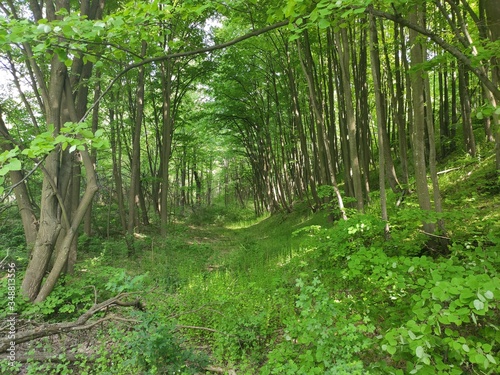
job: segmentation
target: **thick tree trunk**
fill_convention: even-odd
[[[38,296],[45,273],[49,265],[53,250],[61,229],[61,225],[58,206],[64,202],[58,200],[58,196],[57,182],[59,171],[60,152],[57,147],[46,158],[43,170],[44,176],[41,193],[40,216],[40,224],[35,243],[21,287],[23,295],[33,301]],[[49,86],[49,92],[48,103],[46,103],[46,112],[47,124],[54,126],[56,134],[61,126],[60,120],[61,114],[61,106],[64,86],[67,72],[66,66],[54,55],[51,65],[51,72]]]
[[[59,251],[53,267],[52,268],[39,292],[33,302],[40,302],[46,299],[48,295],[52,292],[61,273],[67,263],[68,257],[71,251],[72,244],[76,237],[78,230],[78,228],[83,219],[86,212],[92,201],[94,196],[98,189],[96,176],[91,158],[88,151],[84,149],[81,153],[83,164],[84,164],[87,178],[87,185],[84,194],[72,219],[71,224],[65,236],[61,246],[61,251]]]
[[[40,224],[35,243],[22,284],[21,289],[24,296],[35,302],[43,301],[53,289],[61,273],[68,262],[68,257],[74,247],[78,228],[92,200],[97,188],[94,166],[89,154],[86,150],[80,152],[85,166],[87,185],[85,192],[73,216],[70,216],[72,207],[65,204],[64,195],[68,192],[62,190],[69,177],[62,174],[65,169],[61,168],[61,151],[59,146],[45,158],[45,164],[42,168],[44,176],[41,193],[40,214]],[[86,107],[87,93],[87,80],[90,75],[92,66],[90,64],[84,65],[80,57],[74,57],[70,75],[66,66],[55,54],[52,58],[49,69],[49,79],[48,84],[41,69],[35,61],[28,45],[25,51],[30,68],[35,72],[36,81],[33,85],[40,87],[44,104],[44,113],[48,125],[54,129],[54,135],[57,135],[64,119],[68,118],[75,123],[80,120],[78,113]],[[81,1],[81,12],[90,19],[94,19],[102,14],[104,0],[96,0],[91,5],[89,0]],[[46,1],[45,18],[50,21],[62,17],[56,13],[63,9],[70,11],[68,2]],[[31,10],[36,20],[41,20],[43,13],[39,3],[30,1]],[[42,282],[48,269],[50,260],[55,250],[55,262],[42,286]],[[65,235],[58,240],[61,230],[62,221],[65,227]]]

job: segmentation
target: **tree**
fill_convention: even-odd
[[[10,44],[6,51],[8,55],[16,54],[24,57],[27,71],[31,73],[31,86],[40,89],[35,91],[38,103],[43,103],[41,110],[47,124],[46,133],[47,139],[65,138],[65,133],[73,131],[66,124],[71,122],[78,123],[85,110],[87,101],[87,83],[91,74],[92,63],[86,60],[83,53],[77,50],[71,59],[62,38],[75,36],[74,32],[63,28],[76,20],[68,3],[49,1],[44,4],[32,1],[28,7],[32,18],[38,25],[23,22],[14,3],[10,2],[1,8],[11,23]],[[81,222],[97,190],[96,177],[88,149],[84,143],[77,142],[69,148],[54,144],[53,149],[47,148],[49,152],[42,167],[44,177],[41,195],[39,224],[22,287],[24,295],[34,301],[40,301],[46,298],[53,288],[60,274],[73,258],[68,258]],[[104,3],[100,1],[83,1],[78,4],[81,15],[88,19],[80,25],[86,33],[95,33],[93,21],[101,17]],[[79,186],[75,186],[73,163],[82,163],[86,174],[86,186],[82,198],[79,197]],[[38,157],[33,149],[26,151],[28,157]],[[43,42],[35,48],[35,44],[39,39]],[[50,55],[49,60],[44,60],[45,55]],[[61,42],[62,46],[57,46],[56,40]],[[64,32],[73,34],[64,36]],[[42,284],[47,271],[48,275]]]

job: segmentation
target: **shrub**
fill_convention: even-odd
[[[306,284],[300,277],[295,285],[300,289],[295,304],[297,312],[295,316],[288,318],[285,323],[284,336],[285,340],[278,344],[268,355],[269,360],[262,370],[262,374],[365,374],[364,366],[360,358],[360,353],[368,349],[372,344],[372,340],[369,335],[374,329],[367,319],[358,314],[352,314],[347,310],[345,305],[340,304],[331,297],[319,277],[315,277],[310,284]]]

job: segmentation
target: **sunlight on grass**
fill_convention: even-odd
[[[225,228],[235,230],[248,228],[259,224],[263,221],[267,219],[272,215],[268,214],[267,214],[253,219],[248,220],[244,220],[232,223],[227,224],[226,223]]]

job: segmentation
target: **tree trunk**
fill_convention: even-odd
[[[304,171],[303,176],[304,181],[303,182],[305,186],[309,186],[314,203],[314,207],[320,205],[320,200],[318,196],[316,183],[310,169],[311,165],[309,153],[307,146],[307,140],[305,135],[301,112],[300,101],[295,80],[294,72],[291,64],[289,52],[287,54],[287,72],[288,82],[291,98],[292,118],[292,122],[298,133],[301,154],[304,160],[304,164],[301,169]]]
[[[473,157],[475,157],[476,153],[476,148],[474,135],[472,126],[471,111],[471,105],[469,92],[468,87],[469,81],[467,72],[463,66],[463,65],[459,63],[459,68],[458,72],[459,78],[459,92],[461,104],[462,124],[464,145],[465,151]]]
[[[58,216],[58,206],[63,202],[58,202],[57,194],[58,194],[56,183],[59,171],[60,150],[57,148],[46,157],[44,169],[44,175],[41,193],[40,216],[40,224],[34,248],[29,261],[23,281],[21,286],[23,295],[32,301],[36,300],[39,294],[43,278],[48,267],[53,250],[61,228],[60,218]],[[56,134],[60,128],[61,103],[66,73],[66,66],[54,55],[51,65],[51,72],[49,86],[49,99],[46,105],[46,112],[47,124],[54,126]]]
[[[24,181],[25,176],[22,171],[10,171],[9,174],[11,182],[14,187],[14,192],[16,199],[16,201],[23,226],[27,249],[30,253],[36,241],[36,234],[38,229],[37,224],[38,222],[33,209],[27,187]],[[8,130],[3,120],[1,108],[0,109],[0,150],[5,151],[13,149]]]
[[[373,14],[369,16],[370,30],[370,36],[369,40],[370,46],[371,66],[375,99],[377,122],[377,132],[379,147],[379,186],[380,196],[381,216],[385,223],[385,232],[386,238],[389,234],[386,193],[385,186],[385,149],[387,148],[382,129],[385,129],[385,125],[386,117],[383,103],[384,101],[381,89],[381,80],[380,63],[378,42],[376,24]]]
[[[98,189],[96,176],[91,158],[88,151],[84,149],[81,153],[83,164],[84,164],[87,178],[87,185],[84,194],[72,219],[71,224],[65,236],[61,246],[61,251],[59,251],[55,262],[42,287],[33,302],[40,302],[46,299],[47,297],[52,291],[65,265],[66,265],[73,241],[75,240],[78,228],[84,217],[85,213],[92,201],[94,196]]]
[[[129,256],[132,255],[133,249],[131,242],[133,238],[135,228],[136,216],[139,203],[140,175],[140,154],[141,150],[140,146],[142,125],[144,110],[145,78],[145,67],[141,66],[139,69],[137,86],[135,122],[134,127],[132,142],[131,175],[130,180],[129,197],[128,201],[129,205],[127,233],[128,235],[128,252]],[[141,56],[145,56],[147,47],[146,41],[142,41]]]
[[[161,64],[162,87],[163,99],[163,111],[162,115],[163,121],[162,135],[161,160],[160,164],[161,176],[160,210],[161,228],[161,234],[165,236],[167,232],[168,216],[168,201],[169,179],[169,162],[171,154],[173,131],[173,122],[171,116],[172,72],[172,60],[167,60]]]
[[[84,232],[89,238],[92,234],[92,203],[91,205],[86,213],[84,221]],[[99,116],[99,101],[94,107],[92,111],[92,131],[94,135],[98,128]],[[100,82],[95,84],[94,95],[94,100],[100,97],[101,93],[101,89]],[[95,165],[97,161],[97,152],[95,149],[91,151],[91,155],[92,161]],[[83,116],[83,112],[80,117]]]
[[[336,35],[340,57],[341,75],[341,79],[343,83],[343,91],[345,98],[345,111],[349,140],[349,157],[354,191],[354,195],[356,199],[356,206],[359,211],[364,211],[364,206],[363,191],[362,187],[360,166],[359,162],[355,119],[352,99],[351,82],[349,69],[350,65],[350,50],[347,36],[347,32],[345,29],[341,29]]]
[[[383,148],[385,164],[385,173],[391,189],[394,193],[398,193],[402,190],[395,168],[391,148],[390,139],[385,125],[389,120],[389,113],[392,113],[393,127],[393,133],[397,132],[399,137],[402,128],[402,133],[403,145],[398,145],[401,151],[400,155],[404,152],[406,155],[406,136],[404,120],[402,113],[398,108],[400,104],[398,101],[397,89],[398,83],[393,84],[393,73],[389,59],[388,47],[382,31],[382,42],[386,63],[385,67],[390,93],[390,103],[393,105],[391,109],[388,108],[388,100],[383,94],[382,90],[380,53],[379,48],[377,26],[375,21],[372,34],[373,40],[376,51],[375,56],[372,57],[372,64],[378,65],[377,69],[380,79],[380,89],[383,120],[384,126],[381,128],[383,140]],[[405,154],[405,158],[400,157],[401,165],[401,169],[407,171],[407,163]],[[396,61],[400,61],[397,52],[395,57],[395,64],[399,65]],[[396,77],[396,82],[398,79],[400,77]]]
[[[425,61],[424,56],[424,47],[418,39],[418,33],[410,29],[411,59],[411,66],[413,70],[411,74],[411,88],[413,115],[412,149],[413,149],[416,188],[419,205],[422,210],[431,211],[431,206],[430,195],[427,181],[427,177],[425,155],[425,111],[424,88],[424,73],[422,69],[422,65]],[[410,15],[411,22],[419,25],[423,25],[424,13],[420,6],[415,6]],[[434,233],[434,223],[424,222],[424,230],[428,233]]]
[[[122,156],[121,145],[120,126],[116,125],[115,111],[112,105],[109,111],[110,133],[110,141],[113,173],[113,177],[116,191],[116,195],[118,206],[118,214],[120,218],[121,226],[124,233],[127,231],[127,221],[125,207],[122,178],[121,171],[121,162]]]
[[[498,0],[481,0],[481,4],[485,10],[488,29],[490,33],[490,39],[494,42],[500,40],[500,8]],[[496,168],[499,174],[500,172],[500,115],[494,114],[492,117],[493,124],[492,125],[495,139],[496,161]],[[500,59],[497,55],[494,59],[492,73],[492,80],[497,87],[500,82],[500,67],[497,65]],[[490,103],[494,108],[497,105],[498,99],[492,92],[485,88],[487,97],[489,98]]]
[[[40,225],[34,246],[21,287],[23,295],[32,301],[39,302],[44,300],[53,289],[67,262],[79,227],[97,189],[94,166],[87,150],[80,151],[85,168],[87,179],[87,184],[85,192],[73,217],[69,216],[71,207],[66,206],[59,184],[68,178],[61,174],[60,163],[61,151],[58,147],[45,158],[45,165],[42,169],[44,176],[41,193],[40,216]],[[77,113],[77,108],[86,108],[86,82],[91,70],[91,65],[85,67],[79,56],[75,57],[72,64],[71,79],[65,64],[59,60],[57,55],[53,55],[49,68],[49,81],[46,83],[44,74],[33,58],[31,51],[28,47],[25,51],[28,62],[35,73],[36,79],[44,100],[44,112],[47,123],[56,137],[62,124],[62,119],[69,117],[71,121],[77,123],[80,119]],[[45,9],[46,18],[50,21],[58,18],[57,12],[63,9],[70,11],[68,2],[61,2],[47,1]],[[90,0],[81,2],[83,13],[90,19],[98,18],[102,14],[103,0],[94,1],[94,6],[90,8]],[[38,2],[30,2],[31,11],[37,21],[42,18],[42,11]],[[55,261],[45,281],[42,285],[52,255],[55,250],[56,257]],[[66,230],[63,240],[57,240],[61,230],[61,219],[63,220]],[[64,101],[63,94],[66,88],[66,96]]]

